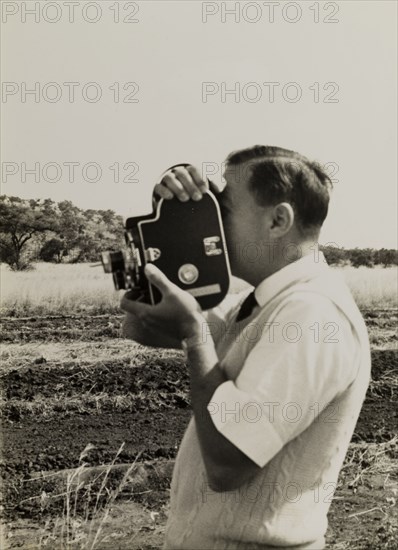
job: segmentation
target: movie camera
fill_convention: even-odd
[[[160,301],[161,295],[157,288],[150,284],[145,275],[144,268],[147,262],[154,263],[171,281],[196,298],[203,310],[212,308],[222,301],[228,291],[230,280],[230,269],[220,209],[216,194],[208,190],[199,201],[190,200],[184,203],[175,197],[169,200],[161,199],[155,204],[152,214],[127,218],[125,225],[125,233],[126,249],[119,251],[110,251],[102,253],[101,258],[103,267],[106,273],[112,273],[115,289],[135,290],[139,301],[155,304]],[[187,163],[171,167],[187,166]]]

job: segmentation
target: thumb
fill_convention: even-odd
[[[145,274],[148,279],[150,283],[157,287],[162,294],[162,295],[167,292],[171,290],[175,286],[158,267],[151,263],[147,263],[145,267]]]

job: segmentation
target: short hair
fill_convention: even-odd
[[[249,188],[253,193],[259,206],[271,206],[285,201],[291,204],[295,213],[295,219],[297,227],[303,236],[310,236],[318,233],[327,215],[332,181],[325,171],[319,164],[294,151],[272,146],[256,145],[252,147],[233,152],[226,159],[227,165],[239,165],[250,162],[248,167],[249,171],[248,180]]]

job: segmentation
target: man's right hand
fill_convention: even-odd
[[[209,182],[206,177],[203,177],[199,169],[191,164],[185,167],[181,166],[173,168],[165,173],[160,183],[156,184],[154,191],[155,196],[168,200],[176,197],[184,203],[190,199],[198,201],[209,188]],[[213,185],[210,189],[216,193],[221,191]]]

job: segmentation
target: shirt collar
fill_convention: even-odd
[[[273,298],[288,287],[299,282],[305,282],[328,269],[328,265],[322,251],[316,255],[312,253],[305,256],[291,263],[264,279],[255,289],[254,293],[256,300],[261,308]]]

